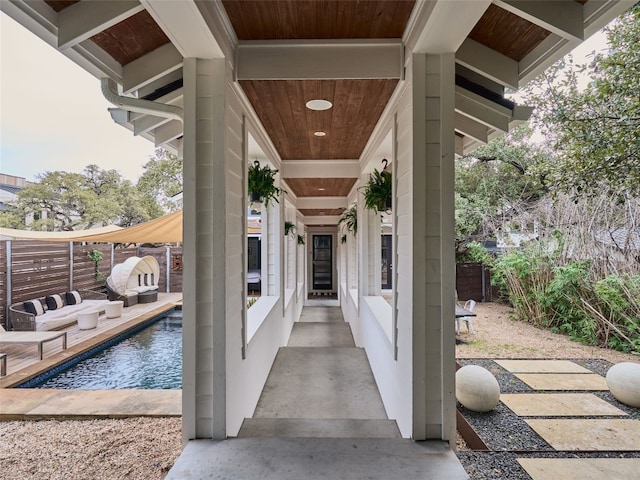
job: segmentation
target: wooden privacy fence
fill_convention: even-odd
[[[464,301],[472,299],[478,302],[488,302],[492,301],[491,276],[490,268],[480,263],[461,263],[456,265],[456,289],[459,301]]]
[[[182,247],[144,247],[114,248],[114,244],[88,244],[16,240],[10,241],[0,241],[0,324],[6,327],[8,309],[9,305],[43,296],[73,290],[89,290],[106,292],[105,282],[114,264],[123,263],[130,256],[155,256],[160,266],[159,292],[182,292]],[[102,259],[96,264],[87,254],[92,250],[97,250],[102,253]]]

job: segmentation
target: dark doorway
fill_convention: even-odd
[[[392,235],[381,235],[381,289],[392,289],[392,251]]]
[[[312,290],[327,290],[331,291],[333,288],[333,279],[332,275],[333,265],[332,252],[333,254],[332,239],[332,235],[313,235],[312,266]]]

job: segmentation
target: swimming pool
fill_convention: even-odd
[[[182,382],[182,311],[175,310],[144,324],[138,332],[115,338],[105,345],[97,347],[82,355],[82,358],[73,360],[33,379],[20,385],[18,388],[77,389],[180,389]]]

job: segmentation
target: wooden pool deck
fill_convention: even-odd
[[[61,341],[48,342],[44,346],[44,358],[40,361],[36,346],[29,344],[2,345],[1,352],[7,354],[7,375],[0,378],[0,419],[25,417],[30,411],[35,416],[55,416],[55,411],[64,416],[134,416],[138,414],[161,415],[179,415],[181,390],[159,390],[75,391],[32,389],[13,389],[13,387],[74,357],[152,318],[170,310],[181,304],[182,293],[160,293],[156,302],[145,304],[138,304],[124,309],[122,317],[107,320],[106,315],[101,315],[97,327],[90,330],[80,330],[76,323],[60,331],[67,331],[67,349],[63,350]],[[97,400],[105,397],[105,392],[109,392],[109,406]],[[52,409],[42,407],[53,399]],[[83,409],[82,405],[93,405],[97,408]],[[73,404],[80,394],[81,404]],[[133,403],[141,407],[146,404],[144,408],[132,407]]]

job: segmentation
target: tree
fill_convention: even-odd
[[[143,166],[145,171],[138,181],[137,186],[138,191],[147,199],[147,202],[152,203],[156,202],[162,209],[156,217],[165,212],[172,212],[180,209],[180,204],[171,198],[183,190],[183,161],[169,152],[159,148],[155,153],[155,158],[153,158]]]
[[[550,183],[575,196],[599,194],[603,189],[620,197],[625,194],[640,195],[640,83],[640,4],[638,4],[605,29],[609,44],[608,52],[594,53],[590,62],[585,65],[576,65],[570,57],[551,67],[532,83],[526,95],[526,101],[537,107],[533,119],[534,123],[543,133],[556,155],[553,161],[542,165],[540,171]],[[585,86],[581,84],[586,75],[592,80]]]
[[[130,181],[125,179],[116,170],[104,170],[95,165],[88,165],[81,174],[60,171],[48,172],[37,176],[39,181],[28,185],[18,192],[17,200],[13,206],[14,210],[5,217],[4,223],[11,223],[14,227],[48,231],[58,230],[69,231],[113,224],[127,226],[145,221],[151,218],[139,193]],[[34,218],[28,225],[23,220],[28,218]]]
[[[484,236],[495,236],[495,230],[545,195],[547,191],[543,179],[533,173],[535,165],[547,158],[547,152],[531,140],[531,129],[525,124],[514,129],[509,135],[498,137],[456,162],[456,239],[458,245],[466,242],[472,235],[484,231]]]

